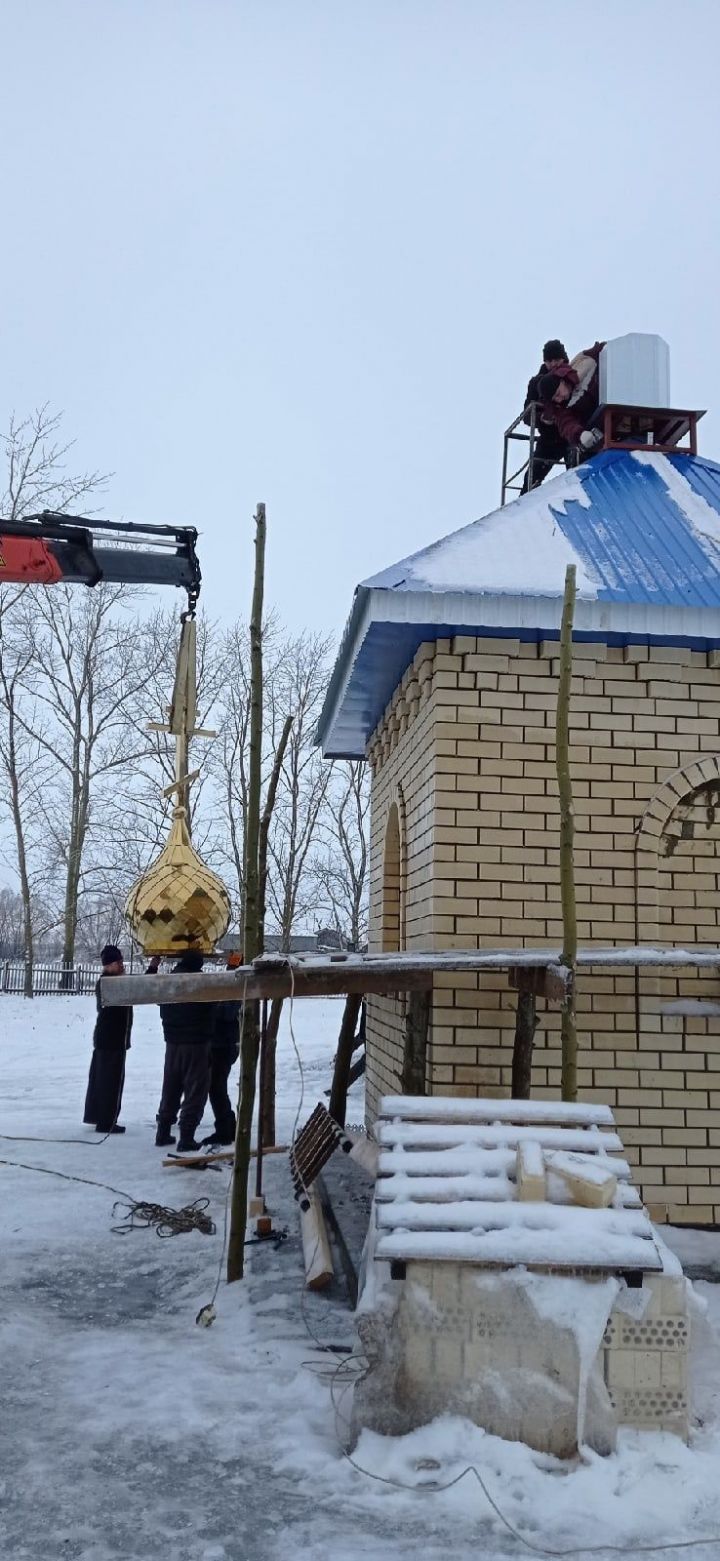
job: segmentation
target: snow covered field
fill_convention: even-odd
[[[610,1544],[635,1557],[655,1543],[659,1559],[678,1554],[661,1542],[718,1536],[686,1554],[708,1561],[720,1558],[720,1294],[711,1284],[696,1287],[707,1309],[695,1325],[694,1410],[700,1422],[689,1450],[670,1436],[622,1434],[618,1455],[567,1467],[451,1419],[394,1442],[365,1434],[353,1456],[371,1478],[346,1461],[336,1436],[336,1402],[341,1425],[347,1394],[342,1357],[318,1351],[317,1338],[334,1344],[349,1339],[348,1317],[322,1297],[305,1297],[295,1216],[284,1157],[268,1161],[267,1191],[276,1222],[291,1227],[284,1248],[252,1247],[248,1282],[219,1292],[217,1321],[209,1331],[195,1326],[196,1313],[212,1295],[220,1257],[227,1172],[163,1171],[153,1140],[163,1052],[156,1009],[137,1009],[123,1113],[127,1134],[102,1144],[80,1124],[93,1022],[92,999],[38,999],[33,1003],[0,997],[0,1133],[81,1140],[75,1144],[0,1141],[1,1158],[105,1182],[134,1196],[177,1206],[207,1195],[219,1230],[212,1239],[195,1233],[161,1241],[152,1230],[113,1235],[113,1192],[0,1164],[0,1404],[0,1557],[20,1561],[276,1561],[357,1561],[408,1561],[422,1548],[424,1561],[477,1561],[534,1553],[611,1556]],[[306,1077],[303,1121],[326,1088],[342,1009],[339,1001],[297,1003],[293,1023]],[[286,1143],[297,1113],[300,1081],[286,1021],[279,1054],[279,1137]],[[682,1232],[673,1241],[684,1258],[720,1265],[720,1237]],[[475,1472],[454,1481],[471,1464],[525,1544],[513,1538],[490,1507]],[[360,1120],[360,1100],[351,1098],[349,1120]]]

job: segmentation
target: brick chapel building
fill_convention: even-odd
[[[720,936],[720,465],[695,454],[616,446],[599,455],[359,585],[327,696],[319,733],[326,756],[368,758],[372,779],[370,950],[559,946],[562,940],[554,738],[560,617],[566,564],[576,563],[578,584],[570,729],[576,824],[576,883],[579,945],[719,946]],[[579,1098],[610,1103],[643,1194],[655,1219],[720,1223],[720,970],[661,972],[628,966],[626,971],[581,970],[578,978]],[[502,973],[436,975],[424,1082],[428,1093],[479,1096],[509,1095],[516,998]],[[367,1090],[369,1125],[381,1094],[399,1090],[403,1058],[405,1000],[374,997],[367,1004]],[[536,1037],[532,1095],[560,1097],[559,1015],[547,1008]]]

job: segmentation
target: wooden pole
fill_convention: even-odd
[[[347,1107],[347,1096],[352,1059],[354,1050],[356,1025],[362,1002],[361,994],[349,994],[346,999],[337,1047],[329,1105],[329,1113],[338,1124],[344,1127]]]
[[[530,1099],[534,1040],[537,1023],[536,998],[534,993],[519,990],[517,1000],[516,1024],[513,1051],[511,1095],[513,1099]]]
[[[260,1057],[259,1090],[260,1101],[262,1107],[264,1078],[266,1065],[267,1045],[267,1018],[268,1000],[263,998],[261,1008],[261,1034]],[[258,1115],[255,1195],[258,1200],[263,1197],[263,1127],[261,1110]]]
[[[264,952],[264,936],[266,903],[268,835],[275,803],[279,779],[290,734],[295,715],[289,715],[285,721],[274,759],[259,827],[259,900],[260,952]]]
[[[563,1101],[575,1101],[577,1097],[577,1039],[575,1009],[575,980],[577,956],[577,928],[574,871],[574,817],[569,746],[569,719],[572,666],[572,637],[576,589],[576,567],[569,564],[566,574],[561,630],[559,675],[556,720],[556,764],[559,794],[560,820],[560,877],[563,931],[562,964],[571,972],[561,1012],[561,1037],[562,1055],[561,1080]]]
[[[276,1141],[276,1073],[277,1043],[284,1000],[282,995],[272,997],[270,1008],[265,1044],[266,1056],[263,1081],[260,1093],[260,1113],[262,1122],[263,1142],[266,1148],[272,1147]]]
[[[279,1026],[283,1003],[281,998],[273,1000],[269,1019],[263,1035],[263,1061],[259,1091],[259,1112],[263,1145],[268,1148],[276,1143],[275,1105],[276,1101],[276,1057]],[[259,827],[259,943],[258,952],[264,952],[267,878],[267,861],[269,832],[281,771],[294,718],[291,714],[286,718],[274,759]]]
[[[265,505],[259,502],[255,517],[255,571],[250,625],[251,681],[248,800],[245,851],[246,866],[243,923],[244,958],[250,965],[260,951],[260,908],[259,849],[263,712],[263,677],[262,632],[266,527]],[[260,1038],[258,1002],[245,1003],[241,1053],[241,1079],[231,1200],[227,1268],[228,1283],[243,1278],[251,1138]]]

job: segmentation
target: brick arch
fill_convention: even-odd
[[[385,824],[383,858],[381,938],[383,952],[398,952],[405,947],[406,922],[406,820],[404,796],[401,785],[396,782],[390,801]]]
[[[708,755],[677,770],[659,787],[646,806],[635,835],[636,927],[638,943],[656,942],[661,937],[659,917],[660,867],[663,859],[672,848],[672,842],[682,837],[683,821],[673,816],[701,790],[714,785],[720,787],[720,755]]]

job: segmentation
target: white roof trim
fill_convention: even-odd
[[[512,630],[559,631],[562,616],[563,598],[557,595],[458,593],[411,591],[394,592],[386,588],[372,589],[354,639],[353,664],[370,625],[374,623],[406,623],[496,628],[507,633]],[[720,609],[617,601],[578,596],[575,613],[575,633],[596,633],[600,638],[609,633],[652,637],[720,639]]]
[[[397,591],[387,587],[366,589],[365,602],[357,602],[357,617],[348,627],[344,667],[321,720],[320,734],[324,751],[334,750],[334,728],[345,699],[357,658],[370,628],[375,623],[426,624],[438,628],[452,626],[472,632],[496,630],[507,637],[513,630],[552,634],[560,631],[562,597],[518,594],[452,593]],[[600,641],[610,634],[673,640],[700,639],[720,641],[720,612],[717,608],[617,602],[579,596],[576,605],[575,634],[595,634]]]

